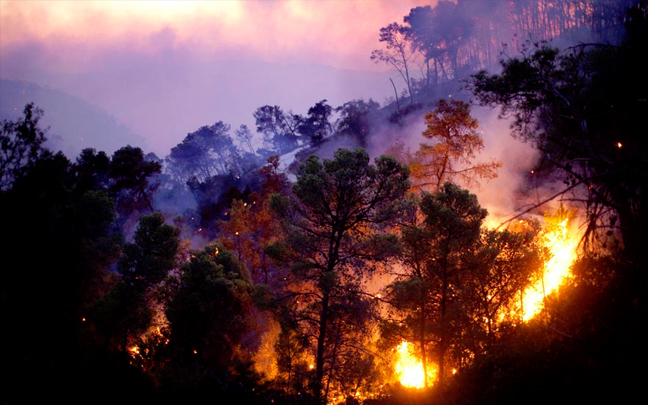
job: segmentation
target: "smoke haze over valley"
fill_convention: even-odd
[[[369,54],[376,46],[379,28],[407,13],[410,8],[430,2],[416,1],[260,1],[203,1],[199,2],[147,1],[37,1],[1,0],[0,6],[0,78],[25,81],[65,92],[99,108],[145,139],[150,150],[162,157],[188,133],[201,126],[221,120],[235,127],[243,123],[253,128],[252,112],[263,104],[278,105],[301,114],[318,100],[326,99],[334,106],[359,97],[381,102],[393,92],[386,67],[369,61]]]

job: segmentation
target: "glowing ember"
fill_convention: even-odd
[[[534,285],[528,288],[524,293],[522,305],[523,313],[523,320],[527,321],[532,318],[542,310],[545,297],[557,289],[570,274],[570,267],[576,258],[576,248],[578,244],[578,237],[575,235],[570,235],[568,228],[568,219],[563,219],[555,228],[544,235],[545,246],[551,253],[551,259],[545,263],[545,267],[543,277]]]
[[[423,388],[425,379],[424,380],[423,364],[409,351],[409,345],[407,341],[403,341],[397,348],[398,354],[398,360],[396,366],[396,374],[401,384],[406,387],[415,388]]]

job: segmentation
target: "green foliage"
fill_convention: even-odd
[[[271,289],[267,285],[259,284],[254,286],[254,288],[251,294],[251,298],[253,303],[255,307],[261,310],[270,310],[275,309],[277,304],[275,298],[272,293]]]
[[[425,216],[425,225],[430,231],[430,236],[433,240],[439,255],[443,256],[452,251],[459,251],[463,248],[468,246],[477,239],[482,221],[487,216],[487,211],[479,206],[476,196],[451,183],[445,183],[436,194],[424,194],[421,203],[421,211]]]
[[[157,284],[166,278],[169,271],[176,266],[176,255],[178,251],[180,230],[176,227],[165,224],[164,216],[160,212],[140,217],[139,224],[134,236],[134,242],[123,246],[124,253],[118,264],[118,268],[127,284],[131,285],[135,288],[143,291]]]
[[[160,185],[156,182],[151,182],[151,178],[162,171],[160,163],[152,161],[147,161],[144,157],[143,151],[139,148],[127,146],[118,150],[113,154],[108,173],[112,181],[111,185],[111,189],[116,196],[117,211],[127,216],[134,212],[147,209],[153,212],[152,198],[153,194]]]
[[[466,306],[468,298],[463,292],[464,285],[471,276],[470,258],[479,240],[481,224],[487,213],[479,205],[475,196],[451,183],[446,183],[435,194],[423,193],[419,205],[422,223],[403,226],[401,231],[403,248],[401,257],[406,273],[387,287],[387,297],[397,310],[394,321],[400,326],[385,326],[386,339],[398,336],[411,342],[416,346],[425,368],[428,360],[434,360],[439,368],[439,384],[444,386],[447,376],[447,367],[451,362],[450,352],[460,352],[463,347],[460,342],[467,320]]]
[[[168,381],[172,386],[185,384],[189,386],[200,384],[203,379],[211,380],[213,384],[219,380],[223,383],[241,337],[247,331],[251,307],[253,290],[249,274],[246,269],[229,251],[214,245],[209,245],[202,251],[193,253],[190,262],[183,266],[179,285],[170,298],[165,311],[171,327],[170,346],[175,353],[176,366],[175,375],[168,375],[177,381]],[[200,365],[196,369],[193,364]]]
[[[334,109],[327,103],[327,100],[321,100],[308,110],[307,116],[304,118],[300,118],[297,128],[301,135],[310,139],[311,145],[316,145],[320,143],[331,134],[333,128],[329,120]]]
[[[26,173],[34,164],[43,151],[41,146],[45,139],[43,130],[39,128],[39,121],[43,112],[32,103],[25,105],[24,113],[24,118],[14,121],[6,120],[2,120],[0,131],[0,191],[5,191],[11,187],[16,179]]]
[[[396,239],[384,235],[386,225],[394,221],[401,206],[399,202],[409,187],[408,170],[390,157],[377,158],[374,165],[369,164],[369,155],[363,150],[351,151],[339,148],[332,160],[321,161],[313,155],[299,167],[297,183],[293,187],[294,197],[274,195],[270,204],[283,221],[286,236],[281,242],[269,247],[268,252],[296,270],[292,274],[300,290],[291,293],[292,314],[301,333],[313,337],[308,346],[315,359],[315,377],[313,381],[313,395],[327,397],[322,385],[324,377],[341,382],[341,377],[335,374],[342,358],[354,352],[353,348],[345,344],[351,336],[361,331],[370,311],[370,304],[359,292],[359,281],[369,269],[368,265],[374,260],[384,260],[389,252],[395,252]]]

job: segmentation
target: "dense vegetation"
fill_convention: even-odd
[[[547,295],[543,312],[527,322],[518,303],[522,292],[540,278],[548,253],[543,246],[541,224],[529,219],[494,231],[483,226],[487,213],[467,188],[483,178],[496,177],[499,162],[472,162],[483,146],[469,103],[459,100],[427,102],[444,83],[493,63],[493,36],[483,36],[489,20],[475,20],[477,3],[463,1],[413,9],[403,22],[382,28],[379,41],[386,47],[371,54],[374,60],[389,63],[402,74],[410,107],[401,106],[399,95],[383,109],[374,101],[354,100],[335,108],[322,99],[303,116],[267,104],[255,110],[256,132],[264,137],[264,145],[255,149],[252,131],[244,125],[234,131],[222,120],[189,133],[164,160],[127,145],[110,155],[87,148],[73,161],[42,146],[46,135],[38,124],[43,111],[28,104],[21,119],[3,121],[0,136],[0,210],[3,216],[0,357],[4,376],[0,397],[4,403],[35,403],[42,396],[76,402],[141,399],[168,402],[197,402],[208,398],[249,403],[382,403],[628,402],[641,397],[648,351],[648,236],[648,214],[642,193],[648,173],[645,139],[648,81],[642,67],[648,41],[648,5],[642,1],[622,12],[602,12],[608,1],[499,2],[490,18],[512,12],[514,27],[545,39],[577,28],[618,29],[622,21],[627,31],[620,45],[584,44],[562,50],[541,43],[529,45],[519,57],[503,58],[499,74],[481,70],[464,82],[478,103],[500,107],[502,115],[512,117],[514,135],[531,142],[543,156],[539,171],[565,180],[555,196],[587,216],[586,242],[569,278],[557,294]],[[358,146],[367,146],[377,126],[399,127],[407,115],[424,108],[427,142],[412,154],[395,144],[388,155],[372,159],[364,149],[337,149],[330,159],[311,155],[300,162],[294,182],[290,182],[278,156],[302,147],[308,154],[341,139],[355,139]],[[406,390],[393,377],[394,350],[403,340],[410,341],[425,370],[425,390]],[[424,75],[414,79],[409,52],[421,59]],[[555,226],[562,211],[544,227]],[[179,202],[193,197],[195,205]]]

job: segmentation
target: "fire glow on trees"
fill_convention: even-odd
[[[540,313],[544,307],[545,297],[554,292],[571,276],[570,268],[577,257],[577,248],[579,241],[579,233],[570,227],[570,219],[569,212],[561,207],[554,215],[546,217],[542,239],[543,245],[548,251],[550,255],[544,264],[542,275],[538,281],[523,291],[519,305],[515,310],[522,321],[527,322]],[[420,389],[425,387],[422,361],[412,351],[408,342],[403,340],[396,350],[396,357],[395,374],[398,380],[404,387]],[[437,378],[435,365],[428,363],[428,381],[434,384]],[[493,224],[492,218],[489,222]]]
[[[576,250],[579,239],[575,232],[570,232],[569,227],[569,218],[565,218],[561,209],[557,215],[558,224],[553,224],[549,223],[544,238],[544,245],[549,251],[551,255],[549,260],[545,263],[543,276],[534,285],[524,291],[521,306],[522,318],[525,322],[530,320],[543,309],[544,300],[547,295],[557,290],[560,285],[570,276],[570,268],[576,257]]]
[[[425,379],[422,362],[410,351],[409,342],[403,340],[396,350],[398,358],[396,365],[395,371],[399,381],[404,387],[421,389],[425,384]],[[435,377],[436,371],[428,369],[428,381],[434,381]]]

